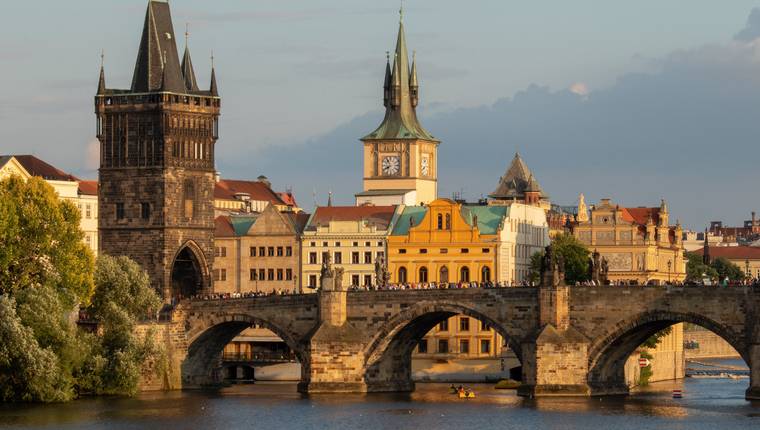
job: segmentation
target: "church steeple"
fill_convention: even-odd
[[[416,115],[416,107],[419,100],[416,61],[410,72],[409,57],[406,40],[403,19],[400,19],[396,45],[392,68],[387,62],[384,89],[384,105],[386,109],[386,115],[381,125],[372,133],[361,140],[407,139],[419,139],[437,142],[436,138],[423,128]]]
[[[101,63],[99,79],[97,94],[97,95],[101,95],[105,94],[106,88],[104,69],[104,55],[105,54],[101,53]]]
[[[194,71],[189,49],[189,28],[186,28],[185,37],[185,49],[181,64],[182,75],[183,75],[185,85],[188,91],[195,92],[199,91],[199,89]]]

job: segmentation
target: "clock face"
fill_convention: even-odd
[[[400,168],[400,161],[398,156],[389,156],[383,158],[382,163],[382,171],[384,175],[398,175]]]
[[[424,176],[429,176],[430,174],[430,162],[429,157],[428,155],[424,155],[421,160],[421,174]]]

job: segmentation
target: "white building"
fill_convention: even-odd
[[[549,227],[546,216],[546,211],[541,207],[517,203],[513,203],[506,206],[506,211],[498,233],[497,270],[497,281],[504,282],[518,283],[529,280],[531,256],[537,252],[541,251],[550,244],[549,233]]]

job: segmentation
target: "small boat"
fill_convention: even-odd
[[[476,396],[474,392],[474,391],[468,389],[466,390],[460,390],[457,396],[461,399],[466,399],[475,398]]]

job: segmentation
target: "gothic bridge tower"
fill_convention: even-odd
[[[363,192],[356,195],[356,203],[360,205],[368,203],[380,205],[397,204],[416,205],[420,203],[429,203],[437,198],[437,152],[440,141],[425,130],[418,120],[416,110],[419,100],[419,83],[415,58],[410,68],[402,12],[398,33],[397,43],[392,66],[389,57],[386,65],[384,87],[384,103],[386,114],[380,126],[373,132],[361,139],[364,146]]]
[[[212,287],[211,268],[213,261],[214,212],[213,207],[214,173],[214,149],[218,136],[218,121],[221,104],[212,63],[210,90],[199,90],[188,47],[180,63],[168,1],[149,0],[131,87],[127,89],[110,89],[106,87],[102,65],[95,103],[97,122],[97,136],[100,142],[99,197],[99,224],[101,253],[116,256],[126,255],[138,262],[148,273],[152,283],[163,295],[167,302],[173,298],[185,297]]]

